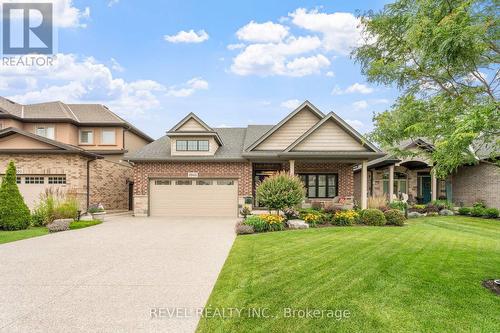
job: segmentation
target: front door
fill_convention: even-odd
[[[431,201],[431,177],[429,176],[422,176],[421,179],[421,191],[422,203],[425,204]]]

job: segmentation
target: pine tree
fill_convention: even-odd
[[[17,185],[16,178],[16,169],[13,161],[10,161],[0,187],[0,228],[7,230],[19,230],[28,228],[30,224],[30,211],[25,203]]]

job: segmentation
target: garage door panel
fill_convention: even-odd
[[[174,217],[189,216],[208,216],[235,217],[237,214],[237,182],[229,180],[224,181],[213,179],[205,179],[207,180],[152,180],[150,184],[150,208],[152,216],[170,216]],[[190,182],[190,185],[180,185],[176,183]],[[197,185],[198,181],[201,183],[210,185]]]

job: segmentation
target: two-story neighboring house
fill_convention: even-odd
[[[132,166],[123,160],[124,153],[133,153],[154,140],[111,111],[106,106],[95,104],[66,104],[58,101],[45,103],[25,105],[0,97],[0,178],[10,160],[16,162],[19,188],[28,206],[33,209],[40,196],[47,188],[75,194],[79,200],[81,209],[85,211],[89,204],[101,203],[109,210],[131,209],[133,173]]]

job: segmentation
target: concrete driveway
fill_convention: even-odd
[[[187,219],[137,218],[126,216],[115,218],[98,226],[39,237],[0,245],[0,331],[13,332],[130,332],[144,331],[153,332],[191,332],[195,330],[198,320],[195,310],[204,306],[234,240],[234,219],[194,218]],[[176,315],[172,315],[174,308],[178,308]]]

